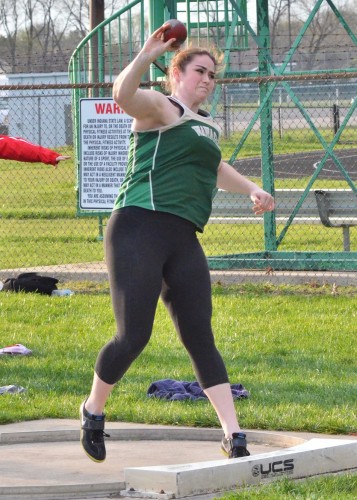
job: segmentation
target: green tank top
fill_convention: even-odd
[[[183,114],[175,123],[155,129],[143,131],[132,131],[130,137],[127,171],[114,206],[114,210],[124,207],[135,206],[151,210],[166,212],[182,217],[194,223],[201,233],[208,220],[212,209],[212,200],[216,190],[217,172],[221,159],[221,152],[218,145],[219,129],[213,122],[209,116],[203,115],[204,112],[194,113],[182,103],[169,96],[169,99],[179,104]]]

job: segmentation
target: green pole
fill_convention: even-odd
[[[160,27],[164,23],[165,19],[165,0],[149,0],[149,30],[150,34]],[[157,67],[155,65],[151,65],[150,72],[150,80],[155,82],[158,78],[163,76],[163,72]],[[161,66],[165,67],[165,60],[164,56],[159,58],[158,62]]]
[[[262,170],[262,178],[263,188],[274,196],[274,178],[273,155],[273,135],[272,112],[271,94],[261,112],[261,150],[262,158],[261,162]],[[258,55],[259,67],[259,74],[266,76],[270,73],[268,61],[271,61],[270,52],[270,39],[268,9],[268,0],[257,0],[256,6],[257,10]],[[275,212],[264,213],[264,229],[265,249],[269,251],[273,251],[277,249],[276,236]],[[265,82],[259,84],[259,89],[260,103],[266,98],[270,84]]]

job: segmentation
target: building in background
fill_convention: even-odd
[[[50,84],[69,84],[68,73],[30,73],[28,74],[7,74],[6,78],[9,85],[33,85],[33,88],[14,90],[5,97],[6,101],[8,135],[25,138],[31,142],[49,148],[54,148],[73,144],[72,129],[71,104],[71,89],[51,88],[44,88]],[[36,88],[43,84],[43,88]]]

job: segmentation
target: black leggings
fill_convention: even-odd
[[[197,237],[194,225],[190,222],[177,216],[161,212],[156,212],[136,207],[127,207],[114,212],[109,220],[106,233],[106,258],[108,267],[112,301],[117,327],[117,333],[101,350],[97,359],[95,370],[100,379],[109,384],[114,384],[120,379],[147,344],[151,335],[157,303],[160,295],[170,314],[181,340],[189,354],[198,380],[202,388],[208,388],[228,381],[225,365],[215,345],[211,325],[212,306],[210,277],[206,259]]]

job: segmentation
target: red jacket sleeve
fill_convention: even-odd
[[[43,162],[41,163],[56,165],[57,163],[56,158],[60,156],[57,152],[29,142],[24,139],[15,137],[0,135],[0,159],[6,159],[27,162]]]

